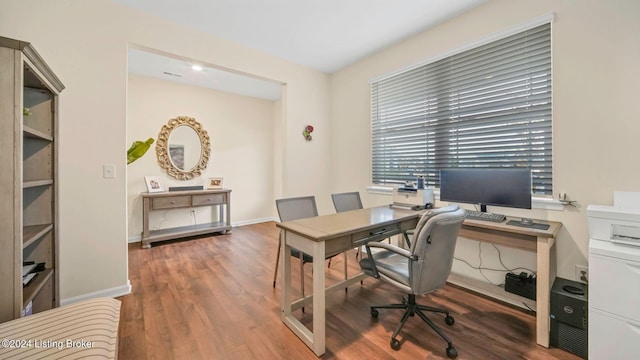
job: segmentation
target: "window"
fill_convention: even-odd
[[[439,169],[466,167],[494,168],[499,167],[526,167],[532,170],[534,194],[552,194],[552,140],[551,27],[548,23],[376,81],[371,83],[372,139],[372,180],[374,184],[401,184],[408,180],[414,180],[418,174],[426,174],[426,185],[439,187]]]

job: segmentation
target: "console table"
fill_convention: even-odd
[[[213,190],[197,190],[151,193],[146,192],[141,194],[143,201],[143,217],[142,248],[150,248],[153,242],[161,241],[216,232],[227,233],[232,231],[230,220],[230,189],[215,189]],[[218,207],[219,211],[219,221],[208,223],[149,231],[149,217],[151,212],[157,210],[166,210],[184,208],[202,207],[207,206]]]

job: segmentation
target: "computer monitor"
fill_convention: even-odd
[[[478,168],[459,168],[455,169],[444,169],[440,171],[440,201],[477,204],[481,206],[481,211],[486,212],[486,205],[517,208],[531,209],[531,196],[532,182],[530,169],[513,168],[482,169]]]

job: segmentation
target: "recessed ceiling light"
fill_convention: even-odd
[[[197,71],[202,71],[203,69],[203,67],[199,65],[192,65],[192,70]]]

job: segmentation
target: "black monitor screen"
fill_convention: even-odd
[[[440,200],[444,201],[485,205],[531,209],[531,190],[532,186],[530,169],[476,169],[459,169],[446,169],[440,171]]]

